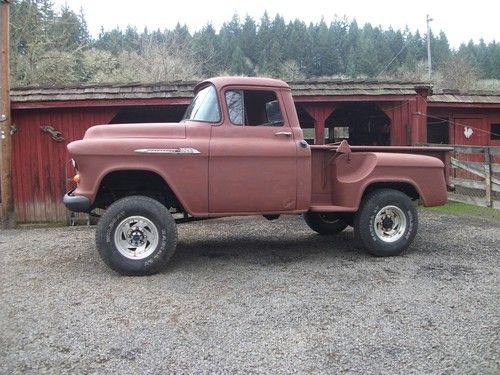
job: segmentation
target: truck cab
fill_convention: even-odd
[[[290,88],[281,81],[272,79],[240,78],[236,83],[229,78],[218,78],[203,83],[196,88],[197,94],[183,119],[187,126],[192,125],[191,121],[200,121],[203,114],[207,114],[214,123],[210,127],[208,194],[208,212],[210,216],[217,216],[229,213],[237,214],[282,213],[298,213],[307,211],[310,203],[310,184],[299,183],[299,181],[310,180],[310,165],[311,149],[304,140],[302,131],[298,123]],[[205,99],[198,105],[200,96]],[[204,107],[210,108],[203,112]]]

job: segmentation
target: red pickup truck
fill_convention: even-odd
[[[414,200],[428,206],[443,205],[448,198],[444,162],[446,149],[415,147],[379,147],[349,146],[344,140],[341,144],[310,145],[304,140],[289,86],[281,80],[261,78],[221,77],[207,80],[195,86],[195,96],[180,123],[102,125],[89,128],[83,139],[70,143],[68,149],[76,169],[74,180],[78,186],[63,197],[68,209],[77,212],[91,212],[96,208],[105,209],[96,229],[96,244],[101,257],[108,266],[121,273],[137,275],[152,274],[162,269],[175,251],[177,240],[176,221],[184,221],[236,215],[262,215],[271,220],[283,214],[302,214],[308,226],[319,234],[334,234],[351,225],[361,245],[376,257],[398,255],[411,244],[417,231],[418,221]]]

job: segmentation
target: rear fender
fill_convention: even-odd
[[[332,169],[332,201],[334,205],[347,207],[358,208],[364,194],[375,186],[383,188],[395,188],[408,186],[417,193],[422,203],[426,206],[443,205],[447,200],[447,194],[444,165],[439,159],[430,156],[390,153],[365,153],[361,152],[339,155],[333,162]],[[398,188],[406,193],[405,188]]]

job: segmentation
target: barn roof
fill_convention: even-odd
[[[96,100],[150,99],[175,98],[189,98],[193,96],[193,90],[197,82],[178,81],[174,82],[114,84],[84,84],[60,86],[43,86],[19,87],[11,89],[11,99],[12,103],[55,101]],[[419,82],[386,81],[380,80],[348,80],[316,79],[288,82],[292,89],[294,96],[349,96],[356,95],[369,96],[392,95],[415,95],[417,89],[423,89],[430,90],[430,85]]]
[[[500,91],[469,91],[465,92],[456,90],[442,89],[433,91],[429,83],[391,80],[341,79],[321,78],[319,79],[289,81],[293,94],[297,98],[307,100],[307,97],[333,97],[366,96],[370,97],[407,96],[413,96],[421,90],[430,94],[427,98],[430,106],[439,106],[452,104],[456,106],[464,105],[468,106],[477,104],[491,106],[500,104]],[[157,103],[172,100],[178,100],[177,103],[188,103],[193,94],[193,90],[198,82],[192,81],[177,81],[173,82],[110,84],[77,84],[71,85],[18,87],[11,89],[11,100],[14,105],[18,105],[48,102],[59,103],[63,107],[65,102],[92,101],[126,101],[131,103],[141,100],[147,102],[153,100]]]
[[[432,96],[428,97],[428,101],[431,103],[447,103],[445,104],[453,103],[474,104],[472,103],[487,104],[500,104],[500,91],[490,91],[478,90],[464,91],[447,89],[443,89],[438,91],[434,92]]]
[[[343,80],[320,79],[316,80],[309,80],[290,82],[294,97],[295,96],[372,96],[393,95],[402,96],[407,95],[414,96],[417,89],[424,89],[430,91],[432,86],[427,83],[383,80]]]
[[[19,102],[61,101],[90,100],[136,99],[186,98],[192,97],[193,88],[197,82],[188,82],[179,81],[175,82],[165,82],[145,84],[141,83],[115,84],[84,84],[60,86],[38,86],[11,88],[11,99],[12,103]]]

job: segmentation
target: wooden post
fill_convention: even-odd
[[[314,144],[325,144],[325,123],[328,117],[332,114],[335,109],[335,105],[331,103],[308,103],[303,105],[303,107],[310,116],[314,119],[315,129],[315,140]]]
[[[490,147],[484,147],[485,163],[484,167],[485,173],[485,196],[486,206],[488,207],[492,207],[493,203],[492,184],[492,179],[491,162]]]
[[[0,134],[1,156],[1,167],[0,180],[1,192],[2,214],[2,227],[6,229],[15,227],[14,205],[12,187],[12,136],[10,132],[11,128],[10,88],[9,43],[9,0],[0,0]]]

